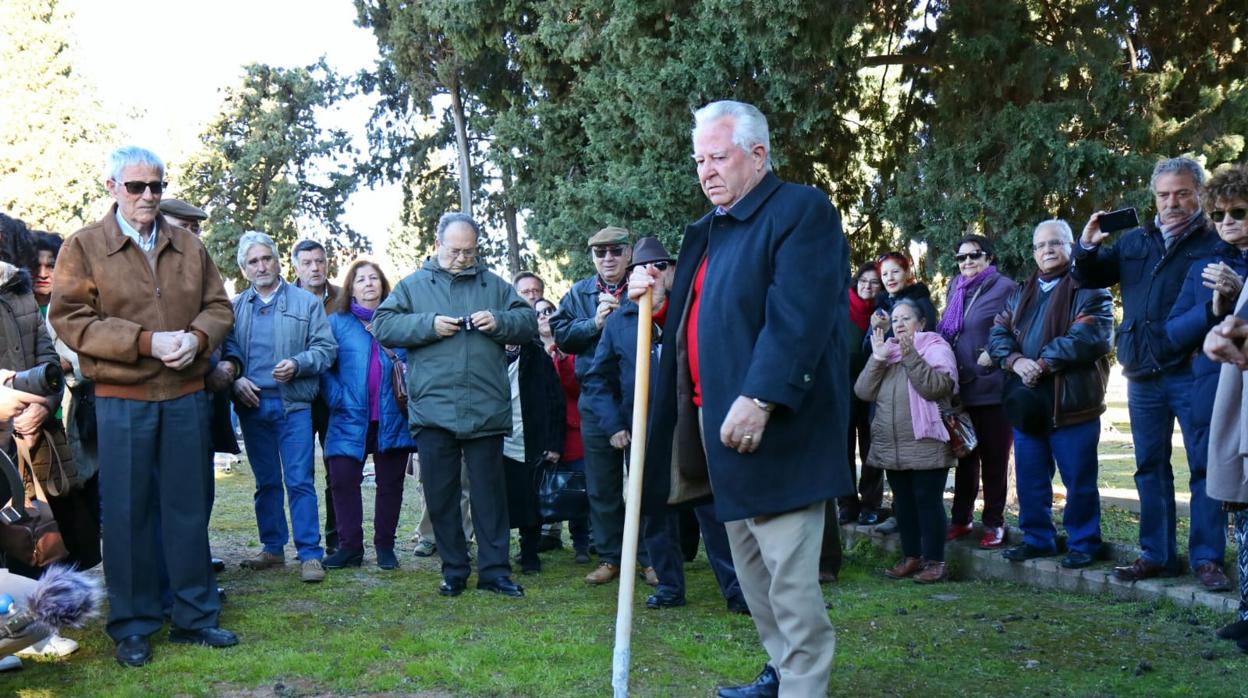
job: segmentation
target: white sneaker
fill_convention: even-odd
[[[15,653],[17,657],[64,657],[76,651],[79,647],[78,642],[55,633]]]
[[[22,668],[22,662],[17,656],[11,655],[0,657],[0,672],[17,670]]]

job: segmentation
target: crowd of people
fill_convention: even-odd
[[[980,545],[1016,561],[1061,554],[1064,568],[1086,567],[1102,554],[1097,454],[1112,349],[1126,377],[1141,506],[1139,559],[1112,572],[1125,582],[1180,573],[1170,435],[1177,418],[1188,454],[1192,509],[1187,564],[1206,589],[1229,590],[1224,561],[1229,510],[1239,539],[1241,616],[1218,632],[1248,650],[1248,492],[1243,485],[1248,413],[1242,406],[1248,318],[1243,279],[1248,270],[1248,167],[1230,168],[1211,177],[1191,158],[1162,159],[1151,178],[1157,216],[1129,229],[1103,230],[1097,212],[1078,235],[1060,218],[1035,225],[1031,274],[1015,281],[1000,272],[992,237],[968,233],[951,255],[957,269],[939,310],[905,252],[889,252],[848,274],[850,260],[838,213],[823,192],[775,177],[766,117],[747,103],[715,102],[697,111],[691,136],[699,183],[713,209],[686,227],[679,252],[613,225],[586,236],[594,271],[555,302],[534,272],[503,280],[479,257],[480,225],[465,212],[440,217],[433,257],[393,286],[378,262],[357,258],[334,286],[325,247],[308,239],[285,251],[260,230],[240,236],[235,257],[248,286],[231,299],[199,235],[206,211],[164,195],[165,164],[152,152],[128,145],[112,153],[103,179],[115,203],[103,219],[64,239],[0,215],[0,414],[5,452],[21,464],[28,497],[45,491],[73,564],[87,568],[103,562],[109,602],[107,627],[122,666],[151,661],[150,637],[170,621],[169,641],[227,648],[239,639],[218,624],[223,597],[209,543],[214,453],[238,453],[236,419],[255,482],[255,519],[261,550],[238,564],[254,571],[285,569],[290,543],[303,583],[366,562],[362,486],[369,458],[376,483],[371,556],[380,570],[400,568],[397,533],[407,473],[418,472],[424,517],[415,555],[441,557],[440,595],[462,595],[475,568],[477,589],[523,598],[512,571],[511,530],[518,530],[518,566],[524,575],[542,571],[541,553],[561,545],[565,518],[576,563],[590,565],[584,583],[603,586],[620,576],[641,296],[653,301],[649,419],[638,570],[654,589],[645,606],[658,610],[686,605],[685,563],[696,555],[699,536],[728,611],[752,616],[768,659],[754,682],[718,689],[723,697],[823,695],[836,642],[819,585],[836,580],[840,564],[839,521],[900,536],[902,556],[884,575],[929,584],[946,580],[946,544],[970,535],[982,485]],[[551,469],[584,478],[583,511],[551,515],[535,484]],[[21,391],[13,376],[47,364],[63,372],[68,394]],[[1010,455],[1015,463],[1021,540],[1009,547],[1005,516]],[[1066,486],[1064,552],[1052,519],[1054,471]],[[67,654],[74,641],[52,635],[26,653]],[[318,441],[326,463],[323,489],[313,476]],[[9,557],[7,568],[37,578],[42,570]],[[1123,316],[1116,329],[1111,286],[1119,287]],[[298,283],[282,276],[286,251]],[[953,505],[944,504],[953,468]]]

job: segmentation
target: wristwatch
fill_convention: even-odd
[[[770,414],[775,408],[775,403],[774,403],[751,397],[752,402],[760,409]]]

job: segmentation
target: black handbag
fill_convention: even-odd
[[[588,516],[589,508],[586,479],[583,470],[565,469],[564,464],[545,462],[536,468],[535,475],[539,517],[543,523],[580,519]]]

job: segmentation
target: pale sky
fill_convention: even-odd
[[[178,169],[180,160],[198,147],[197,135],[217,113],[223,96],[219,91],[240,83],[243,65],[256,62],[282,67],[307,66],[324,54],[330,67],[344,75],[374,66],[378,53],[373,32],[355,26],[356,14],[352,0],[171,0],[134,5],[94,0],[65,0],[65,7],[75,13],[74,34],[78,56],[75,68],[98,86],[99,95],[117,121],[123,141],[147,147],[161,155],[172,172]],[[384,253],[388,227],[398,218],[401,194],[396,186],[387,186],[375,191],[363,187],[350,198],[345,221],[373,240],[374,254]],[[357,147],[364,151],[364,128],[371,106],[359,99],[324,117],[323,125],[345,128],[357,135]]]

